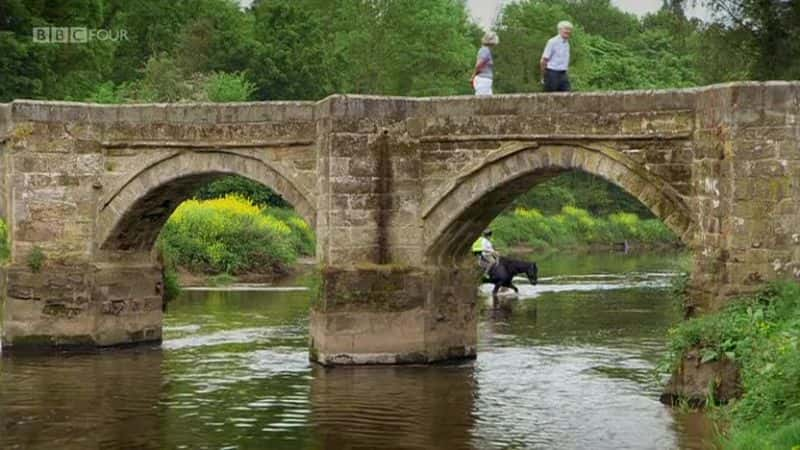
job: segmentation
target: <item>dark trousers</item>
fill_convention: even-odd
[[[571,90],[569,79],[566,71],[558,71],[546,69],[545,76],[544,90],[547,92],[567,92]]]

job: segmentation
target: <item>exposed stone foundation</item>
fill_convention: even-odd
[[[672,375],[660,398],[664,404],[676,404],[682,401],[686,401],[693,406],[703,406],[711,399],[718,403],[726,403],[741,396],[742,390],[739,365],[734,361],[726,358],[702,363],[700,351],[692,348],[682,359],[680,365]]]
[[[25,267],[11,267],[6,270],[7,297],[5,303],[2,336],[3,354],[47,348],[92,347],[160,341],[162,333],[162,289],[161,272],[152,264],[111,265],[99,264],[61,267],[49,266],[36,273]]]
[[[311,313],[311,359],[324,365],[347,364],[400,364],[421,363],[474,357],[476,353],[477,335],[477,277],[473,270],[415,269],[386,266],[374,266],[364,268],[330,269],[324,271],[319,301]]]

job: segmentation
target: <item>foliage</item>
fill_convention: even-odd
[[[726,37],[732,37],[733,41],[717,40],[710,49],[711,56],[718,52],[727,53],[733,48],[748,50],[735,55],[738,57],[727,61],[713,58],[723,63],[723,67],[741,67],[742,59],[747,66],[746,72],[748,78],[764,80],[769,79],[796,79],[800,77],[800,44],[796,38],[800,29],[800,1],[772,0],[693,0],[694,3],[702,3],[714,12],[714,32]],[[674,10],[681,10],[686,6],[687,0],[668,0],[664,2]]]
[[[740,365],[744,395],[742,399],[727,406],[725,412],[731,417],[731,426],[725,439],[726,447],[737,449],[760,448],[789,448],[800,443],[800,423],[797,419],[800,415],[800,354],[800,287],[797,283],[779,282],[771,285],[756,294],[733,301],[722,311],[698,317],[682,323],[670,332],[670,348],[669,361],[675,366],[686,351],[693,348],[702,348],[702,358],[708,361],[723,357],[734,360]]]
[[[520,207],[528,209],[536,209],[547,215],[558,214],[564,206],[575,206],[589,211],[594,216],[604,216],[619,212],[630,212],[646,219],[655,217],[644,205],[621,188],[599,177],[580,171],[574,171],[561,174],[542,182],[515,200],[512,207]]]
[[[166,304],[178,297],[182,290],[179,279],[177,263],[175,260],[174,255],[168,252],[164,251],[164,247],[161,241],[156,244],[157,254],[161,262],[162,268],[162,276],[164,284],[164,292],[163,299],[166,309]]]
[[[100,102],[204,100],[223,101],[246,98],[267,99],[318,99],[335,92],[404,95],[469,94],[468,79],[482,30],[470,20],[463,0],[428,0],[423,8],[416,0],[257,0],[247,9],[234,0],[149,0],[143,3],[114,0],[78,0],[57,3],[10,0],[0,2],[0,102],[16,98],[87,99]],[[685,0],[667,0],[662,11],[640,19],[617,9],[610,0],[527,0],[506,3],[497,27],[501,43],[495,50],[497,92],[526,92],[540,90],[539,57],[547,39],[556,34],[555,23],[569,18],[577,25],[573,36],[571,77],[576,90],[663,88],[745,79],[795,79],[800,77],[800,42],[794,37],[800,29],[800,2],[741,0],[692,0],[709,6],[715,13],[711,24],[684,17]],[[31,28],[66,25],[126,32],[127,39],[112,41],[94,40],[83,45],[33,43]]]
[[[295,213],[293,209],[274,207],[267,207],[262,209],[262,213],[276,218],[288,226],[291,231],[289,238],[290,245],[298,255],[313,255],[316,247],[316,242],[314,236],[314,232],[306,222]]]
[[[603,217],[594,217],[588,211],[572,206],[564,206],[559,214],[547,216],[535,209],[518,208],[510,214],[504,214],[495,219],[491,226],[496,244],[499,248],[508,248],[519,244],[541,249],[553,248],[565,248],[590,245],[610,245],[627,240],[650,244],[678,244],[678,239],[662,222],[656,219],[641,220],[637,215],[630,213],[618,213]]]
[[[27,264],[31,271],[35,273],[40,272],[44,264],[46,257],[41,247],[35,245],[31,250],[27,257]]]
[[[606,0],[529,0],[510,4],[504,8],[501,22],[498,26],[501,44],[497,49],[497,88],[499,92],[525,92],[541,90],[539,60],[547,40],[556,35],[555,24],[564,19],[573,20],[576,25],[571,42],[571,58],[570,77],[574,90],[615,90],[695,86],[699,80],[694,66],[695,59],[690,47],[695,43],[691,38],[697,33],[697,28],[684,20],[678,27],[674,21],[646,19],[641,22],[632,15],[623,13]]]
[[[222,72],[211,74],[204,85],[206,95],[209,101],[216,102],[239,102],[249,100],[255,89],[255,85],[247,80],[242,73],[229,74]]]
[[[221,273],[208,277],[207,281],[210,286],[227,286],[232,284],[236,282],[236,277],[233,276],[227,273]]]
[[[178,275],[177,270],[174,266],[165,266],[163,274],[164,286],[164,297],[163,301],[167,303],[177,298],[181,291],[181,288]]]
[[[302,227],[290,219],[290,224],[273,215],[274,211],[262,210],[247,199],[233,195],[222,198],[210,200],[189,200],[179,206],[165,225],[159,238],[159,248],[177,264],[193,271],[236,274],[246,272],[285,272],[288,266],[295,261],[298,255],[309,249],[305,242],[314,242],[309,227]],[[282,217],[292,219],[292,213],[282,211]],[[301,232],[308,236],[296,236]]]
[[[0,219],[0,264],[7,262],[10,255],[10,248],[8,232],[8,228],[4,220]]]
[[[202,200],[224,197],[229,194],[235,194],[247,198],[255,204],[263,207],[270,206],[278,208],[290,208],[290,204],[271,189],[257,182],[241,176],[235,175],[220,178],[206,185],[195,194],[195,198]]]

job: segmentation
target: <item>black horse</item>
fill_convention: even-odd
[[[488,277],[488,282],[495,285],[492,293],[493,299],[496,299],[500,287],[507,287],[512,289],[518,293],[518,288],[512,284],[514,276],[518,274],[525,274],[532,285],[538,284],[538,268],[535,262],[520,261],[507,258],[500,256],[498,262],[490,269]]]

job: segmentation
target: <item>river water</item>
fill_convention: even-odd
[[[666,330],[681,318],[668,299],[666,285],[685,259],[683,255],[608,255],[555,256],[540,262],[541,285],[521,285],[521,299],[507,302],[512,313],[481,315],[479,357],[474,361],[426,367],[368,367],[327,369],[309,364],[307,348],[309,293],[303,290],[215,291],[187,291],[171,304],[165,323],[164,345],[56,356],[8,357],[0,359],[0,448],[102,448],[415,449],[708,449],[712,428],[701,415],[669,409],[658,402],[660,383],[653,371],[664,349]]]

